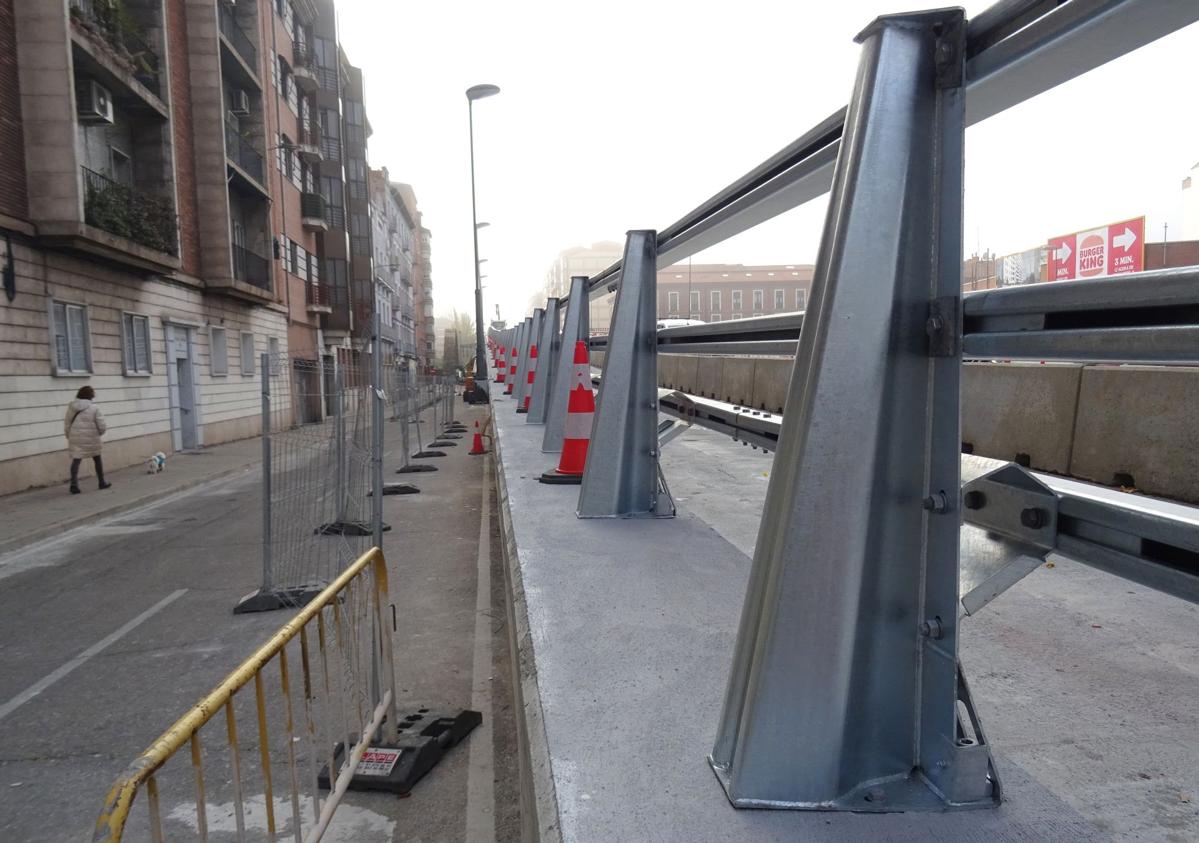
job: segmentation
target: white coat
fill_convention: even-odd
[[[99,407],[90,400],[77,398],[70,401],[64,420],[64,432],[69,444],[70,455],[73,460],[100,456],[102,447],[101,437],[106,432],[107,426]]]

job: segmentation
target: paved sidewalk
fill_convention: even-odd
[[[82,495],[70,495],[66,484],[29,490],[0,498],[0,509],[5,517],[0,520],[0,555],[35,541],[227,475],[255,468],[261,461],[261,439],[255,437],[192,452],[175,454],[169,457],[164,472],[154,475],[148,474],[143,463],[107,473],[107,478],[113,485],[109,490],[97,490],[94,476],[81,480]]]

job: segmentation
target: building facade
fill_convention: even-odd
[[[85,383],[92,385],[109,421],[104,454],[110,469],[137,463],[160,449],[168,454],[255,435],[260,431],[261,353],[274,354],[309,394],[322,395],[320,372],[336,355],[352,359],[369,331],[375,280],[363,78],[338,45],[336,9],[332,0],[0,0],[0,247],[8,278],[0,305],[0,494],[64,480],[68,472],[62,421],[69,398]],[[302,410],[319,419],[322,400]]]
[[[390,182],[387,169],[370,170],[370,185],[374,243],[374,264],[376,288],[376,306],[381,316],[381,330],[388,360],[416,360],[416,349],[413,288],[413,245],[416,234],[413,220],[405,206],[398,186]]]
[[[686,265],[681,264],[657,271],[657,312],[659,318],[690,319],[713,322],[805,310],[814,268],[810,265],[762,265],[720,264]]]

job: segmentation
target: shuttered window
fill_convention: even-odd
[[[210,327],[210,348],[211,374],[214,376],[224,376],[228,374],[228,358],[227,333],[225,328]]]
[[[255,374],[255,365],[254,356],[255,352],[254,335],[251,333],[242,333],[240,337],[241,347],[241,374],[247,376],[251,376]]]
[[[85,374],[91,372],[91,362],[89,342],[87,312],[85,306],[57,301],[52,301],[51,326],[53,345],[53,361],[56,374]]]
[[[146,375],[152,373],[151,365],[149,320],[147,316],[125,312],[122,316],[122,327],[124,354],[124,369],[126,375]]]

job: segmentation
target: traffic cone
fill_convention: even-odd
[[[569,395],[562,453],[558,467],[541,475],[540,482],[550,484],[580,484],[586,463],[595,405],[589,369],[589,355],[586,341],[577,341],[573,360],[573,373],[571,389]]]
[[[529,361],[527,375],[527,387],[523,402],[521,407],[517,408],[517,413],[527,413],[529,409],[536,372],[538,356],[538,346],[534,343],[530,345],[529,356]]]
[[[509,376],[506,384],[505,395],[512,395],[513,389],[515,382],[518,365],[519,350],[513,346],[509,360]]]
[[[478,421],[475,421],[475,430],[471,450],[467,453],[470,455],[481,455],[487,453],[484,447]]]
[[[505,350],[503,346],[499,346],[497,361],[495,365],[496,371],[496,376],[495,381],[500,384],[505,383],[506,375]]]

